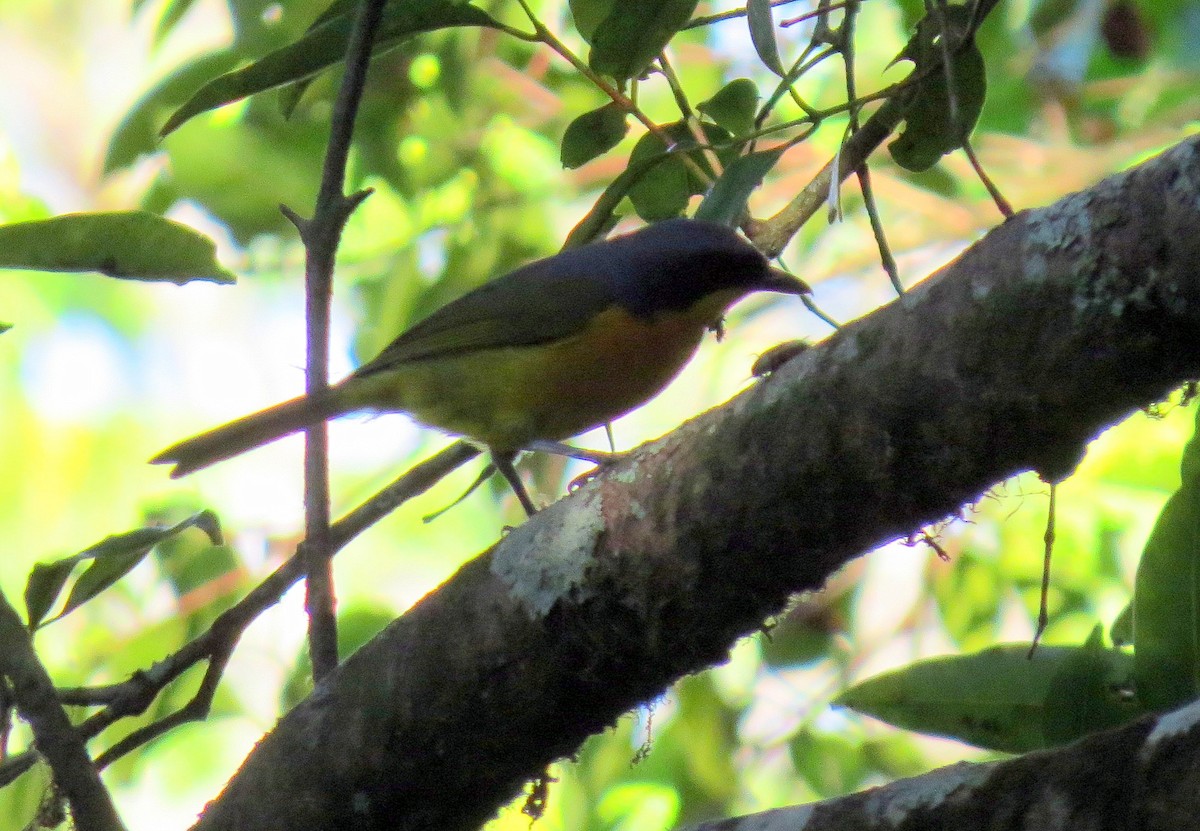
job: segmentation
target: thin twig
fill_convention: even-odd
[[[366,194],[344,196],[345,174],[356,115],[364,86],[371,50],[386,0],[362,0],[348,43],[343,80],[333,107],[330,134],[313,219],[300,222],[293,212],[286,212],[296,225],[306,250],[307,396],[314,399],[327,395],[328,383],[330,309],[335,255],[345,222]],[[330,559],[327,553],[330,516],[328,469],[328,431],[324,420],[308,428],[304,462],[305,484],[305,550],[308,556],[306,606],[309,622],[308,633],[314,680],[319,680],[336,668],[338,660],[334,591]]]
[[[869,163],[865,160],[855,171],[864,201],[864,205],[880,256],[880,261],[897,295],[904,295],[904,287],[900,280],[896,263],[886,238],[885,229],[879,215],[871,181]],[[850,134],[857,132],[860,127],[860,105],[856,90],[855,49],[854,35],[860,0],[845,0],[843,24],[840,28],[847,100],[851,103],[848,112]]]
[[[963,137],[962,148],[977,176],[988,191],[998,209],[1005,219],[1011,218],[1015,213],[1011,204],[1003,195],[983,167],[976,155],[969,138]]]
[[[121,719],[144,712],[162,691],[192,667],[206,660],[210,662],[197,694],[179,710],[139,730],[135,741],[123,741],[102,756],[106,765],[180,724],[205,718],[226,659],[232,652],[245,629],[304,576],[305,555],[300,549],[233,606],[217,617],[205,632],[147,670],[135,672],[126,682],[87,689],[76,688],[59,692],[59,702],[86,705],[108,702],[106,707],[74,728],[82,740],[90,740]],[[412,468],[330,527],[327,554],[332,557],[369,526],[412,498],[422,494],[455,469],[478,455],[480,450],[460,440]],[[30,751],[12,756],[0,765],[0,788],[10,783],[36,763],[37,754]]]
[[[833,176],[833,161],[824,166],[807,186],[786,206],[776,214],[761,223],[756,242],[768,256],[776,256],[794,235],[824,204]],[[843,177],[862,165],[867,159],[892,133],[903,120],[914,90],[919,89],[918,78],[908,80],[902,89],[887,97],[882,105],[842,147],[839,175]],[[972,12],[972,27],[967,34],[969,39],[1000,1],[998,0],[979,0]]]
[[[1050,482],[1049,501],[1046,526],[1044,534],[1044,548],[1043,567],[1037,627],[1029,649],[1027,657],[1032,659],[1041,637],[1048,625],[1048,595],[1051,577],[1051,565],[1052,553],[1055,540],[1057,482]]]
[[[857,5],[862,0],[842,0],[842,2],[835,2],[822,5],[821,8],[816,9],[793,18],[781,21],[780,27],[785,28],[813,18],[822,16],[831,11]]]
[[[741,8],[725,12],[698,17],[691,20],[681,28],[683,30],[697,28],[719,22],[745,17],[747,13],[745,8]],[[790,4],[798,0],[773,0],[770,4],[772,8]]]

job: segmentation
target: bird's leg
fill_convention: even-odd
[[[628,452],[606,452],[576,448],[561,442],[538,440],[527,445],[526,450],[537,452],[543,452],[589,462],[597,467],[572,479],[568,486],[568,491],[574,491],[626,456]]]
[[[532,517],[537,511],[517,473],[513,464],[516,453],[503,453],[493,452],[492,457],[495,467],[507,481],[525,510],[528,516]]]
[[[575,459],[602,466],[613,463],[623,455],[619,453],[590,450],[574,447],[561,442],[544,440],[536,440],[528,444],[524,449],[533,452],[541,452]]]

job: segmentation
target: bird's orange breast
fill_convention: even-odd
[[[388,372],[360,378],[354,399],[364,408],[407,411],[422,423],[486,443],[494,450],[511,451],[535,441],[564,439],[620,417],[659,393],[691,358],[718,310],[696,309],[641,319],[614,305],[594,317],[582,332],[550,343],[488,349],[405,363]]]

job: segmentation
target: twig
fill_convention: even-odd
[[[1050,482],[1049,501],[1046,526],[1044,534],[1044,548],[1043,569],[1037,625],[1028,653],[1028,658],[1032,659],[1041,637],[1048,625],[1048,595],[1051,577],[1051,565],[1052,553],[1055,540],[1057,482]]]
[[[821,7],[793,18],[781,21],[780,28],[786,28],[812,18],[822,16],[833,10],[848,8],[852,6],[856,7],[861,0],[842,0],[842,2],[835,2],[822,5]]]
[[[218,680],[224,668],[224,656],[231,654],[243,631],[264,611],[276,603],[304,574],[305,555],[301,549],[237,603],[217,617],[205,632],[146,671],[139,671],[123,683],[93,688],[74,688],[58,692],[60,702],[75,705],[107,704],[106,708],[85,720],[75,729],[83,741],[94,737],[122,718],[144,712],[161,692],[190,668],[206,660],[210,663],[196,695],[182,709],[138,730],[136,740],[124,740],[101,757],[106,765],[180,724],[205,719]],[[331,557],[368,527],[410,499],[428,490],[448,473],[480,454],[478,449],[460,440],[414,467],[330,527],[327,554]],[[12,782],[36,762],[37,754],[30,752],[15,755],[0,765],[0,788]]]
[[[886,237],[885,229],[879,215],[871,181],[869,163],[865,160],[855,171],[864,201],[864,205],[880,256],[880,262],[897,294],[904,295],[904,288],[899,278],[898,269]],[[859,0],[845,0],[843,21],[840,31],[847,96],[847,101],[851,102],[848,112],[850,134],[857,132],[860,127],[860,114],[861,104],[858,100],[856,84],[854,38],[855,25],[859,8]]]
[[[807,186],[791,202],[775,215],[763,222],[755,241],[768,256],[776,256],[794,235],[824,204],[833,176],[833,161],[824,166]],[[842,147],[839,176],[844,178],[850,171],[857,170],[867,159],[891,134],[904,118],[913,91],[920,87],[912,82],[888,97],[882,105]],[[967,31],[970,38],[1000,0],[979,0],[972,12],[972,27]]]
[[[1006,220],[1014,215],[1014,210],[1011,204],[1003,195],[982,166],[975,153],[969,138],[963,137],[962,148],[977,176],[984,185],[999,210]]]
[[[747,13],[745,8],[741,8],[721,13],[694,18],[682,27],[682,30],[697,28],[719,22],[745,17]],[[774,0],[769,4],[774,8],[796,2],[796,0]]]
[[[355,119],[365,82],[371,49],[386,0],[362,0],[348,44],[343,80],[333,107],[330,136],[312,220],[302,221],[291,211],[284,211],[296,226],[306,249],[305,283],[307,338],[307,395],[313,399],[325,395],[328,389],[329,335],[332,280],[336,252],[346,220],[368,192],[344,196],[345,173]],[[328,551],[330,514],[328,472],[328,431],[324,420],[308,428],[304,462],[305,484],[305,549],[308,557],[306,606],[309,622],[308,633],[314,680],[319,680],[337,667],[338,657],[333,581]]]

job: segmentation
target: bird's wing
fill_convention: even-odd
[[[559,261],[548,267],[549,261],[542,260],[528,265],[482,286],[441,308],[399,336],[375,358],[358,369],[355,375],[362,376],[385,370],[398,364],[493,348],[534,345],[563,339],[581,331],[591,319],[614,301],[612,283],[604,278],[586,273],[562,274],[564,263]]]

